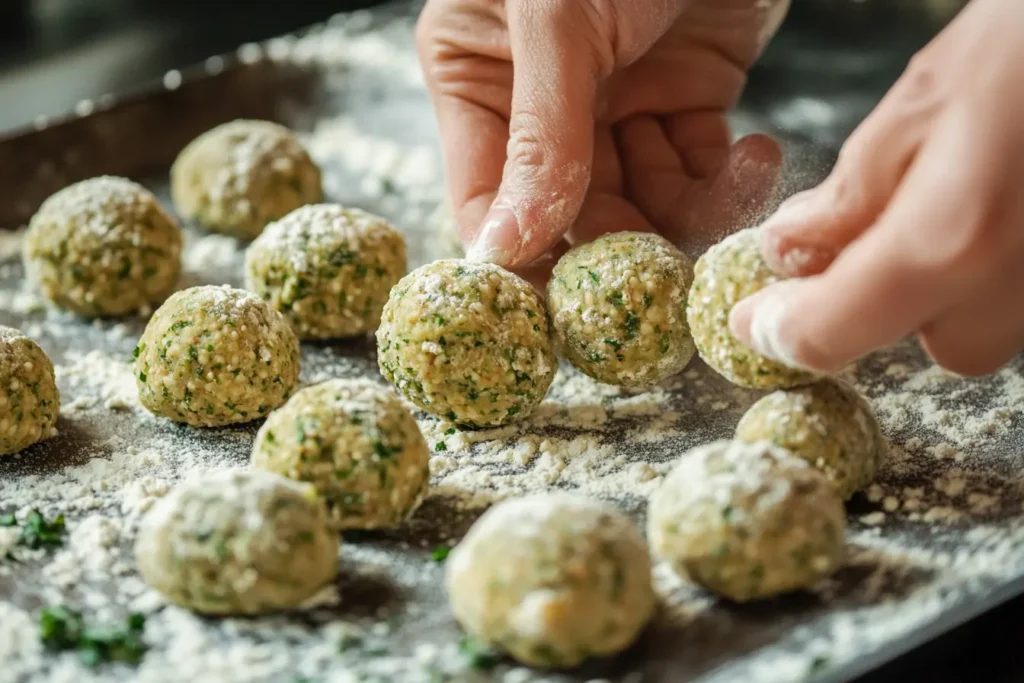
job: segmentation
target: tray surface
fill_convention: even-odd
[[[0,681],[82,680],[355,681],[533,680],[712,681],[844,680],[1024,589],[1024,516],[1019,435],[1024,394],[1021,360],[989,379],[965,380],[940,371],[910,342],[876,354],[843,373],[873,400],[892,450],[876,484],[851,502],[849,541],[844,566],[834,578],[807,592],[749,606],[729,605],[679,581],[662,565],[655,574],[664,607],[638,644],[622,655],[567,674],[543,674],[501,663],[491,670],[474,669],[458,651],[459,633],[447,610],[440,565],[429,558],[433,547],[455,543],[486,503],[539,488],[576,490],[613,501],[643,520],[644,500],[676,458],[691,446],[730,436],[741,414],[760,395],[733,387],[696,361],[683,374],[651,392],[631,393],[599,385],[563,366],[547,401],[524,425],[498,430],[446,434],[447,424],[416,414],[433,450],[433,494],[410,523],[397,530],[346,538],[340,579],[300,613],[255,619],[203,619],[164,604],[138,580],[131,553],[137,521],[154,499],[184,477],[246,464],[257,425],[211,430],[190,429],[154,418],[138,404],[129,360],[146,321],[136,318],[91,323],[48,308],[21,284],[18,233],[0,234],[0,324],[19,327],[43,346],[56,363],[63,405],[58,437],[0,461],[0,514],[31,507],[68,516],[68,541],[57,550],[19,551],[19,562],[0,561]],[[409,7],[342,17],[303,36],[240,49],[238,64],[224,59],[186,77],[179,91],[150,94],[44,130],[0,141],[0,160],[16,159],[23,172],[0,172],[0,227],[14,227],[47,193],[79,177],[110,171],[138,176],[168,205],[165,166],[183,141],[222,120],[238,116],[277,116],[299,131],[324,172],[327,197],[385,215],[407,234],[412,267],[448,254],[436,212],[442,192],[433,120],[412,49]],[[99,619],[145,611],[150,649],[140,666],[85,667],[72,655],[41,652],[33,620],[41,605],[68,603]],[[188,229],[182,285],[240,283],[243,244]],[[368,341],[302,345],[303,384],[335,377],[380,377]],[[793,175],[807,184],[819,176],[828,157],[792,141]],[[737,127],[753,127],[758,119],[740,111]],[[362,644],[342,649],[357,631]]]

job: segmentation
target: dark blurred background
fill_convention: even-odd
[[[109,93],[117,93],[160,78],[167,70],[199,62],[211,55],[232,51],[242,43],[269,38],[325,19],[333,13],[379,4],[373,0],[0,0],[0,132],[28,124],[38,116],[69,112],[77,102]],[[835,148],[899,73],[907,58],[944,24],[966,0],[795,0],[783,30],[753,74],[746,101],[779,128]]]
[[[369,0],[0,0],[0,133],[31,124],[37,116],[67,113],[81,100],[119,93],[159,80],[167,70],[200,62],[209,56],[233,51],[241,44],[284,34],[323,20],[335,13],[379,4]],[[771,128],[834,150],[883,95],[914,52],[926,43],[965,4],[967,0],[794,0],[789,18],[752,74],[742,110]],[[863,683],[925,682],[930,683],[1024,681],[1024,664],[1018,654],[1020,626],[1024,621],[1024,603],[1019,598],[861,679]]]

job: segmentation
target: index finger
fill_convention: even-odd
[[[417,49],[438,124],[449,199],[460,237],[465,244],[471,244],[496,193],[501,180],[508,137],[508,115],[511,99],[512,68],[505,33],[499,16],[468,15],[440,1],[426,4],[417,26]],[[465,39],[479,43],[468,47],[462,44]],[[473,22],[471,28],[459,24],[467,21]]]

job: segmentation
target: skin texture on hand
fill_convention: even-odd
[[[1001,0],[974,0],[939,36],[912,60],[902,77],[845,144],[833,173],[820,187],[789,199],[762,227],[762,249],[770,265],[780,273],[795,277],[763,290],[734,307],[730,321],[733,334],[767,356],[828,373],[869,352],[916,332],[926,351],[944,368],[966,375],[990,374],[1024,348],[1024,87],[1024,3]]]
[[[747,72],[780,19],[784,0],[429,0],[417,26],[417,45],[439,122],[450,198],[459,230],[472,258],[511,267],[530,278],[531,270],[543,272],[569,245],[620,230],[658,231],[678,245],[709,244],[731,230],[750,224],[771,196],[781,165],[781,152],[773,140],[757,134],[732,143],[725,116],[743,89]]]

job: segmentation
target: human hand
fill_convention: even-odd
[[[759,352],[789,364],[827,372],[916,331],[926,351],[945,368],[966,375],[988,374],[1009,361],[1024,345],[1024,155],[1024,3],[1001,0],[974,0],[930,45],[916,55],[899,81],[845,144],[833,173],[819,188],[791,197],[762,227],[762,249],[770,265],[783,275],[804,276],[772,285],[734,307],[731,317],[732,332]]]
[[[771,196],[781,163],[779,147],[766,136],[749,136],[732,145],[725,116],[742,91],[747,71],[781,20],[789,0],[636,0],[625,4],[604,0],[429,0],[417,26],[417,45],[439,122],[451,203],[459,231],[471,257],[521,269],[543,255],[558,256],[568,245],[618,230],[659,231],[681,246],[699,231],[719,236],[751,218]]]

